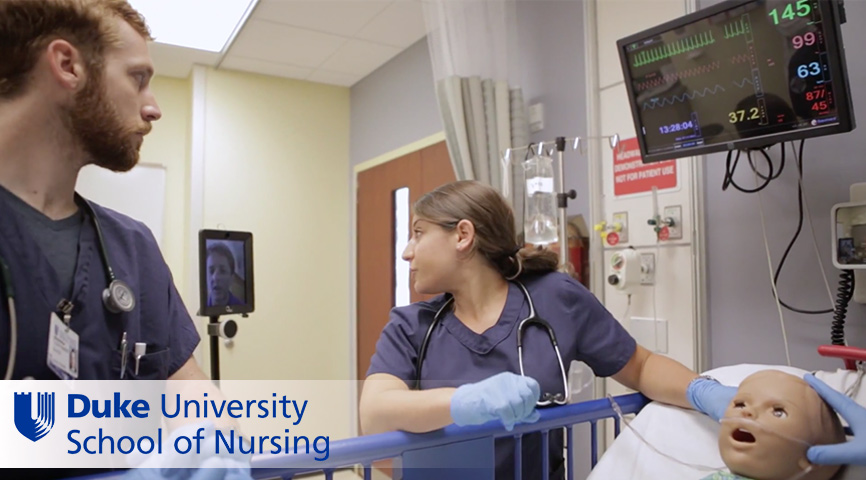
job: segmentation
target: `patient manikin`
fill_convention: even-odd
[[[837,416],[809,385],[801,378],[776,370],[765,370],[747,377],[740,385],[721,422],[719,445],[721,457],[733,475],[716,473],[706,479],[745,478],[755,480],[828,480],[839,470],[839,466],[823,466],[809,464],[805,453],[811,445],[840,443],[845,441],[844,431]]]

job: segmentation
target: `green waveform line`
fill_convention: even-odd
[[[724,26],[724,39],[730,39],[751,33],[751,27],[747,16],[744,15],[740,20],[737,20]]]
[[[712,31],[707,31],[678,40],[671,44],[666,44],[639,52],[634,58],[633,67],[639,67],[660,61],[716,43]]]

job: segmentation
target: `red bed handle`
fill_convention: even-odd
[[[856,361],[866,361],[866,349],[857,348],[848,346],[838,345],[822,345],[818,347],[818,353],[823,356],[828,357],[840,358],[844,360],[846,369],[852,370],[856,370]]]

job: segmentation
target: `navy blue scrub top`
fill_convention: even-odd
[[[620,324],[585,287],[566,274],[553,272],[540,275],[524,275],[520,279],[530,293],[538,316],[548,321],[554,330],[566,370],[572,360],[584,361],[599,377],[611,376],[623,368],[636,351],[636,342]],[[529,308],[520,287],[510,282],[505,306],[497,324],[480,334],[470,331],[449,308],[432,334],[422,368],[421,388],[458,387],[464,384],[477,382],[504,371],[519,373],[517,346],[517,324],[529,315]],[[379,339],[367,374],[387,373],[403,380],[413,389],[420,345],[435,314],[445,301],[443,295],[428,301],[392,309],[390,319]],[[539,382],[542,392],[562,392],[561,372],[546,330],[538,326],[528,326],[524,333],[524,372]],[[524,478],[540,478],[540,434],[523,437],[523,452]],[[496,441],[497,479],[513,477],[513,439]],[[562,436],[550,434],[551,479],[562,474]]]
[[[108,284],[92,219],[86,212],[81,231],[71,300],[74,304],[70,326],[79,336],[79,379],[98,380],[119,379],[121,363],[120,341],[125,330],[128,339],[126,379],[167,379],[190,359],[199,339],[199,335],[175,287],[169,270],[151,232],[144,224],[118,213],[91,203],[101,227],[111,265],[117,279],[127,282],[136,296],[136,305],[132,312],[115,314],[105,309],[101,294]],[[46,363],[50,316],[63,296],[56,272],[13,210],[0,200],[0,254],[9,266],[14,287],[18,326],[17,354],[13,378],[57,379]],[[9,352],[9,313],[4,295],[0,311],[0,371],[5,371]],[[147,343],[146,353],[140,361],[138,376],[134,371],[133,345],[137,342]]]

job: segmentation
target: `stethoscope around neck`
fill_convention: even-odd
[[[525,377],[523,358],[523,337],[526,327],[533,325],[537,325],[545,329],[556,354],[561,374],[563,389],[563,393],[543,393],[536,405],[540,407],[554,405],[564,405],[568,403],[569,395],[566,372],[558,346],[554,330],[548,322],[537,315],[531,296],[525,286],[520,281],[514,281],[521,290],[529,306],[529,316],[519,322],[517,332],[517,344],[520,375]],[[441,319],[443,315],[452,304],[454,299],[452,295],[447,294],[445,302],[437,311],[430,325],[427,330],[419,352],[415,376],[414,390],[420,390],[421,382],[421,371],[433,331]]]
[[[96,232],[99,248],[105,271],[108,286],[102,293],[103,306],[110,312],[118,314],[131,312],[136,304],[134,292],[128,284],[117,278],[111,266],[107,249],[97,216],[89,202],[76,193],[76,201],[85,211],[92,220]],[[4,379],[11,379],[14,366],[17,347],[17,313],[14,300],[15,296],[10,269],[4,259],[0,256],[0,285],[7,300],[7,305],[10,318],[10,334],[9,357],[7,364],[7,368]]]

